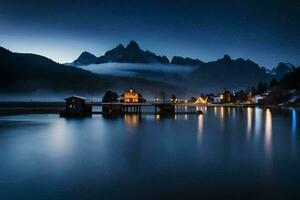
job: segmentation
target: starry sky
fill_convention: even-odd
[[[229,54],[233,58],[240,58],[251,59],[260,65],[269,68],[276,66],[280,62],[290,62],[296,65],[300,65],[300,0],[229,0],[225,1],[217,0],[198,1],[192,0],[92,0],[53,0],[49,1],[33,0],[0,0],[0,45],[16,52],[29,52],[43,55],[61,63],[73,61],[83,51],[88,51],[98,56],[120,43],[126,44],[131,40],[137,41],[141,47],[170,58],[175,55],[186,56],[197,58],[203,61],[211,61],[220,58],[225,54]]]

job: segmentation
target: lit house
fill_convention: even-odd
[[[143,99],[141,94],[134,90],[130,88],[131,89],[129,89],[122,94],[121,97],[122,97],[121,102],[128,103],[141,103],[146,101]]]
[[[208,97],[200,97],[202,96],[198,97],[198,98],[195,102],[194,104],[207,104],[207,101]]]

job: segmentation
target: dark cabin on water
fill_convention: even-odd
[[[66,105],[65,103],[65,110],[60,113],[60,116],[65,117],[78,117],[91,116],[92,114],[92,110],[91,106],[86,104],[86,98],[78,96],[71,96],[67,98],[65,98]]]

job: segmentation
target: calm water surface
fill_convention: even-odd
[[[46,199],[186,199],[209,199],[213,198],[234,199],[300,199],[300,112],[295,110],[275,110],[255,108],[215,108],[200,108],[204,111],[204,115],[179,115],[167,118],[151,115],[128,115],[117,118],[106,118],[100,115],[84,119],[66,119],[60,118],[56,115],[34,115],[0,116],[0,199],[6,200],[15,199],[41,200]]]

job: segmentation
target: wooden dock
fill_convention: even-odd
[[[40,102],[28,101],[24,102],[18,101],[13,102],[0,102],[0,114],[57,114],[64,110],[65,106],[65,102]],[[205,105],[188,103],[186,104],[172,104],[176,107],[254,107],[257,105],[251,104],[209,104]],[[126,107],[134,106],[147,107],[154,107],[160,105],[157,103],[112,103],[92,102],[86,102],[93,107],[108,105],[120,105]],[[197,112],[192,111],[184,112],[186,111],[180,112],[176,112],[175,110],[174,114],[197,114]],[[155,112],[147,112],[140,109],[138,113],[147,114],[151,114],[149,113],[155,114]],[[92,114],[103,114],[103,111],[97,111],[93,110]]]

